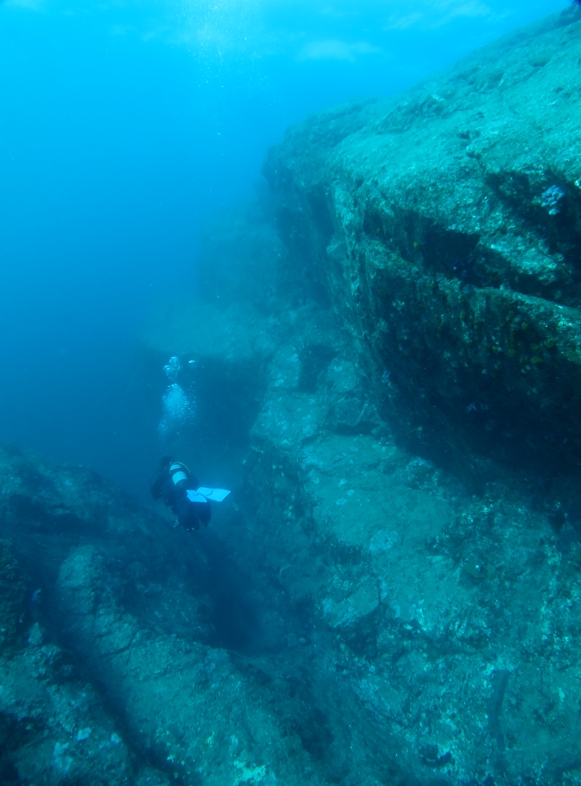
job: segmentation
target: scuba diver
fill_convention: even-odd
[[[206,524],[211,520],[211,510],[209,502],[203,496],[200,500],[192,501],[188,495],[188,491],[196,491],[198,487],[197,480],[183,463],[175,461],[168,455],[161,459],[159,468],[150,479],[150,490],[153,498],[157,500],[163,498],[164,502],[176,514],[179,526],[189,530],[198,530],[201,523]]]
[[[166,506],[170,507],[177,517],[177,524],[187,530],[198,530],[201,524],[207,525],[211,518],[210,500],[221,502],[230,492],[222,489],[198,488],[198,483],[185,464],[175,461],[171,456],[166,456],[161,459],[159,468],[151,477],[149,483],[152,497],[157,500],[163,498]]]

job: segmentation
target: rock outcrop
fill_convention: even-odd
[[[581,128],[575,72],[581,53],[581,22],[573,9],[476,54],[453,71],[395,101],[357,103],[308,119],[268,156],[265,168],[274,200],[221,215],[205,235],[198,296],[159,309],[144,338],[145,381],[159,403],[168,383],[161,369],[176,354],[170,379],[190,397],[195,417],[170,439],[203,483],[233,489],[205,531],[181,532],[87,469],[64,467],[5,448],[0,451],[0,779],[4,783],[233,786],[266,784],[456,786],[580,784],[581,505],[579,499],[579,252],[581,197],[577,167]]]
[[[274,221],[283,247],[261,230],[271,253],[258,253],[273,283],[266,298],[239,288],[239,301],[199,298],[227,325],[233,308],[249,308],[253,319],[230,321],[237,342],[261,334],[251,356],[237,370],[240,391],[253,379],[258,400],[250,428],[241,437],[231,475],[236,509],[222,531],[233,561],[284,605],[301,630],[286,633],[288,652],[311,651],[310,677],[328,689],[330,700],[317,706],[329,732],[317,735],[318,772],[329,782],[447,784],[581,783],[578,647],[581,628],[581,510],[578,479],[581,441],[579,267],[581,196],[578,169],[581,117],[574,79],[581,50],[581,22],[574,9],[474,54],[451,72],[391,102],[357,102],[307,119],[268,155],[264,171],[272,189]],[[229,267],[243,268],[246,251],[227,241],[227,221],[219,238],[209,232],[201,269],[227,278]],[[215,385],[203,372],[213,341],[199,342],[193,330],[187,354],[206,398]],[[158,369],[177,345],[162,319],[152,328]],[[220,416],[202,401],[208,419],[200,426],[219,443]],[[227,378],[237,363],[220,351],[213,380]],[[240,235],[239,215],[233,221],[232,238]],[[256,215],[247,230],[256,237]]]
[[[394,100],[351,104],[320,114],[291,129],[283,143],[270,152],[263,172],[274,190],[277,227],[289,250],[287,273],[316,296],[324,292],[351,334],[357,358],[371,379],[382,414],[399,428],[401,439],[458,471],[483,472],[474,453],[513,463],[579,468],[581,449],[581,117],[577,75],[581,46],[579,12],[571,8],[556,18],[510,36],[461,62],[456,69]]]
[[[325,690],[319,668],[311,669],[315,653],[302,646],[289,657],[281,636],[302,636],[294,618],[282,615],[282,603],[269,596],[259,580],[250,583],[226,556],[223,544],[208,530],[196,539],[134,503],[111,484],[86,469],[57,466],[35,455],[23,455],[3,445],[0,449],[2,560],[2,580],[11,590],[0,598],[3,644],[0,654],[0,776],[3,784],[90,784],[160,786],[167,783],[236,785],[255,783],[322,783],[320,761],[347,720],[329,719],[324,705],[338,701]],[[345,708],[354,702],[347,694]]]

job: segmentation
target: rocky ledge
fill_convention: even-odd
[[[326,695],[316,668],[310,676],[313,653],[306,647],[291,651],[281,645],[283,633],[298,640],[302,633],[276,597],[268,597],[259,579],[251,583],[229,559],[221,539],[209,530],[195,536],[173,528],[172,523],[148,511],[91,471],[77,467],[62,467],[2,445],[0,449],[0,585],[0,780],[4,786],[20,784],[131,786],[163,786],[167,784],[238,784],[325,782],[316,770],[321,751],[332,735],[323,709],[332,698]]]
[[[502,40],[462,61],[455,69],[392,101],[352,103],[323,113],[290,130],[284,142],[270,152],[263,171],[274,192],[277,229],[289,250],[287,274],[319,297],[326,297],[350,332],[359,363],[367,370],[382,415],[398,427],[401,438],[459,472],[481,475],[483,467],[474,454],[511,462],[579,468],[581,443],[581,105],[577,76],[581,50],[580,10],[573,9]]]
[[[159,374],[169,355],[182,351],[184,387],[195,391],[203,418],[180,443],[201,465],[227,455],[226,485],[234,488],[232,517],[221,532],[232,561],[287,609],[298,628],[285,632],[283,652],[311,652],[310,676],[323,686],[328,701],[310,706],[321,723],[316,746],[302,736],[320,778],[340,784],[448,784],[581,783],[579,666],[581,578],[579,360],[580,113],[574,78],[581,53],[581,21],[573,9],[476,53],[453,71],[391,102],[359,102],[309,118],[268,154],[264,171],[272,190],[271,200],[221,219],[208,230],[200,272],[204,296],[171,309],[151,326],[146,343],[152,374]],[[223,408],[241,427],[236,444],[223,440]],[[215,319],[221,330],[202,340],[205,328]],[[241,356],[229,350],[234,341],[247,348]]]

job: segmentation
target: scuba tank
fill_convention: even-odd
[[[169,475],[173,484],[177,488],[183,488],[191,478],[191,474],[186,465],[180,462],[172,462],[169,468]]]

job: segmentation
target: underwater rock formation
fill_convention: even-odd
[[[115,544],[110,537],[118,522],[134,520],[135,505],[93,473],[75,467],[59,468],[35,456],[25,456],[3,444],[0,448],[0,564],[2,640],[0,646],[0,782],[9,786],[20,784],[98,784],[160,786],[169,783],[163,773],[134,760],[133,747],[120,720],[112,715],[108,699],[100,686],[95,685],[85,667],[62,634],[57,608],[56,583],[60,564],[84,539],[115,551]]]
[[[4,446],[0,450],[0,779],[1,783],[223,786],[298,784],[441,786],[581,785],[579,686],[581,682],[581,507],[575,466],[579,451],[578,277],[578,101],[569,76],[579,56],[580,22],[569,12],[476,54],[452,72],[394,102],[357,103],[307,120],[269,155],[265,170],[274,190],[273,202],[223,213],[205,235],[198,296],[160,308],[144,337],[144,367],[153,405],[161,408],[168,358],[179,357],[172,382],[196,393],[196,419],[175,446],[203,481],[233,489],[206,531],[182,532],[87,469],[63,467]],[[539,473],[541,451],[567,472]]]
[[[310,655],[289,662],[278,656],[271,631],[260,634],[260,618],[243,577],[229,561],[220,542],[209,531],[196,540],[136,503],[90,470],[54,465],[43,459],[0,446],[0,530],[2,534],[2,580],[11,590],[0,602],[4,638],[0,652],[0,779],[3,784],[91,784],[155,786],[171,783],[188,784],[301,783],[307,772],[310,783],[322,783],[312,766],[322,742],[334,735],[313,698],[317,679],[304,679]],[[268,603],[269,618],[281,629],[277,602]],[[274,652],[267,662],[251,652],[260,645]],[[23,609],[16,620],[13,608]]]
[[[263,171],[275,194],[276,224],[287,248],[286,275],[332,305],[351,334],[357,358],[370,377],[380,409],[407,443],[458,471],[482,473],[474,454],[538,466],[549,462],[578,469],[581,458],[581,114],[575,79],[581,54],[581,23],[578,10],[568,9],[563,14],[512,35],[467,58],[451,71],[391,101],[353,103],[315,115],[289,131],[283,143],[270,151]]]
[[[226,549],[268,606],[278,606],[283,631],[277,645],[291,667],[288,680],[309,710],[307,728],[292,724],[318,778],[336,784],[450,784],[581,783],[579,691],[581,616],[581,510],[577,469],[581,447],[579,267],[581,192],[577,184],[581,120],[571,78],[581,53],[581,24],[574,10],[521,32],[472,56],[451,72],[392,102],[359,102],[309,118],[268,155],[265,170],[274,199],[261,219],[247,220],[248,244],[234,243],[245,232],[237,213],[230,236],[223,216],[219,241],[209,232],[201,268],[217,277],[262,263],[264,277],[273,282],[265,298],[239,288],[239,299],[200,296],[151,328],[147,339],[152,371],[180,347],[198,371],[197,388],[206,386],[206,431],[195,436],[200,458],[228,453],[232,509],[219,527]],[[237,381],[229,403],[240,428],[235,452],[225,438],[213,400],[225,378]],[[182,315],[198,312],[195,329],[181,333]],[[261,668],[267,673],[277,658],[263,653]],[[271,213],[283,246],[271,238]],[[250,347],[240,364],[233,346]]]

